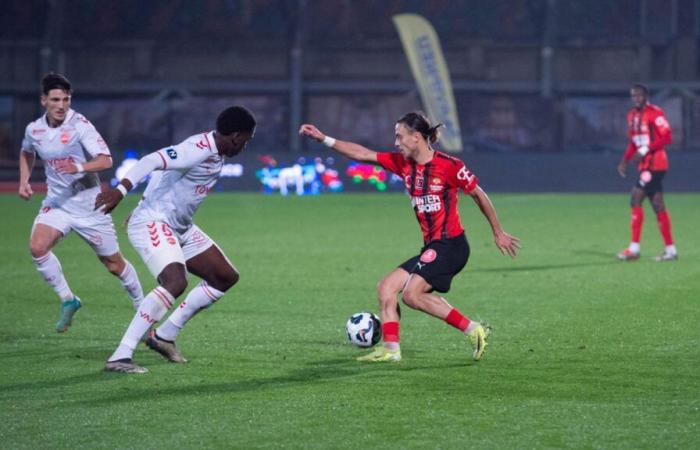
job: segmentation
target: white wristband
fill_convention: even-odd
[[[328,136],[327,136],[323,139],[322,143],[326,146],[330,148],[331,148],[335,145],[336,141],[336,139],[332,137]]]
[[[640,146],[637,151],[641,156],[645,156],[649,151],[650,150],[648,146]]]
[[[123,197],[126,197],[128,191],[124,185],[120,184],[118,184],[115,188],[121,192]]]
[[[77,173],[83,173],[85,171],[83,165],[81,163],[75,162],[74,161],[75,168],[76,166]]]

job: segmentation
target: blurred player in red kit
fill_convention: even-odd
[[[662,181],[669,167],[665,146],[670,145],[672,138],[671,129],[662,109],[649,102],[649,90],[645,85],[635,84],[630,90],[633,107],[628,113],[627,117],[629,142],[617,169],[620,176],[625,177],[627,163],[633,160],[638,162],[639,176],[631,192],[631,241],[629,246],[617,255],[618,259],[625,261],[637,260],[640,256],[640,240],[644,214],[642,203],[645,197],[649,198],[657,218],[659,229],[664,241],[665,249],[660,255],[654,258],[657,261],[672,261],[678,259],[677,251],[672,237],[671,220],[664,202]]]
[[[441,296],[432,292],[448,292],[453,278],[466,266],[470,250],[460,219],[457,204],[459,190],[471,196],[491,225],[496,245],[502,253],[515,257],[520,240],[503,231],[491,201],[478,184],[478,179],[459,159],[433,149],[430,145],[437,141],[439,125],[433,127],[422,113],[411,112],[399,119],[395,125],[395,152],[375,152],[355,143],[337,140],[324,134],[311,124],[302,125],[299,133],[321,142],[341,154],[357,161],[375,163],[403,178],[424,238],[423,246],[419,254],[407,260],[380,281],[377,290],[381,315],[384,346],[357,360],[375,362],[396,362],[401,360],[399,341],[399,328],[400,312],[398,302],[399,293],[406,305],[440,319],[463,332],[472,346],[472,356],[475,361],[481,358],[487,345],[488,327],[470,319],[453,307]]]

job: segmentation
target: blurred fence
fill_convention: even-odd
[[[395,13],[420,13],[433,23],[442,42],[453,79],[464,142],[468,152],[509,155],[533,152],[552,155],[571,155],[587,152],[618,155],[625,145],[625,114],[629,107],[628,88],[632,82],[642,81],[652,86],[653,101],[665,109],[674,130],[673,150],[677,155],[700,150],[699,50],[700,0],[590,0],[583,2],[556,0],[349,0],[176,0],[172,1],[34,0],[5,0],[0,18],[0,161],[0,178],[15,178],[17,154],[25,125],[41,114],[37,85],[43,71],[63,71],[75,84],[74,107],[93,121],[114,151],[159,148],[211,127],[219,110],[232,103],[246,104],[257,114],[260,124],[250,152],[306,154],[310,143],[298,140],[295,129],[304,121],[314,122],[331,134],[382,149],[392,148],[394,120],[421,105],[391,19]]]

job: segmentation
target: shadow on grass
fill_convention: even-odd
[[[468,270],[468,272],[487,272],[491,273],[508,272],[517,272],[538,271],[555,270],[575,268],[580,267],[603,266],[616,264],[620,264],[620,262],[612,260],[607,262],[589,262],[558,264],[546,264],[522,266],[506,267],[480,268]]]
[[[53,380],[27,383],[7,384],[2,387],[4,391],[34,392],[38,389],[73,387],[86,383],[91,384],[122,380],[126,377],[143,378],[144,383],[137,387],[120,385],[118,393],[113,385],[100,390],[104,395],[92,395],[91,398],[76,400],[74,404],[90,406],[100,406],[113,403],[126,403],[171,397],[175,398],[191,396],[223,395],[233,393],[243,393],[287,388],[298,385],[319,385],[335,380],[346,378],[370,379],[374,382],[385,377],[396,377],[397,371],[408,372],[445,370],[454,369],[463,370],[467,364],[459,364],[452,362],[445,364],[432,364],[413,366],[407,366],[403,363],[381,364],[364,364],[345,357],[307,363],[307,367],[269,378],[247,378],[220,383],[204,384],[193,381],[190,385],[160,386],[154,384],[168,379],[171,374],[156,374],[152,372],[145,375],[133,375],[99,372]],[[198,368],[190,366],[185,370],[195,370]],[[176,367],[166,363],[167,367]]]

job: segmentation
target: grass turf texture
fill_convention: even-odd
[[[613,257],[628,241],[627,195],[493,195],[505,229],[523,239],[522,254],[514,261],[499,255],[486,222],[469,198],[461,198],[461,211],[473,251],[468,266],[454,281],[448,300],[468,315],[490,321],[496,329],[485,357],[480,363],[470,362],[466,339],[444,323],[403,307],[401,364],[366,365],[353,360],[363,352],[345,343],[344,324],[350,314],[363,309],[377,310],[374,289],[379,278],[419,250],[421,238],[407,198],[402,195],[349,195],[294,198],[217,194],[209,197],[195,219],[220,245],[242,273],[241,282],[216,305],[190,322],[177,341],[189,364],[174,365],[140,346],[135,360],[151,369],[149,374],[128,376],[101,372],[105,360],[115,348],[133,313],[126,295],[75,234],[55,247],[70,285],[84,303],[68,333],[59,336],[53,330],[60,303],[33,267],[26,244],[39,199],[26,203],[11,195],[0,196],[4,217],[1,268],[3,284],[0,385],[0,432],[3,448],[247,448],[258,447],[357,448],[697,448],[700,443],[699,319],[700,195],[668,193],[667,198],[680,254],[679,262],[658,264],[649,259],[663,248],[653,214],[647,204],[641,262],[619,263]],[[146,291],[156,285],[118,225],[122,250],[136,266]],[[115,222],[120,224],[136,200],[133,196],[115,212]]]

